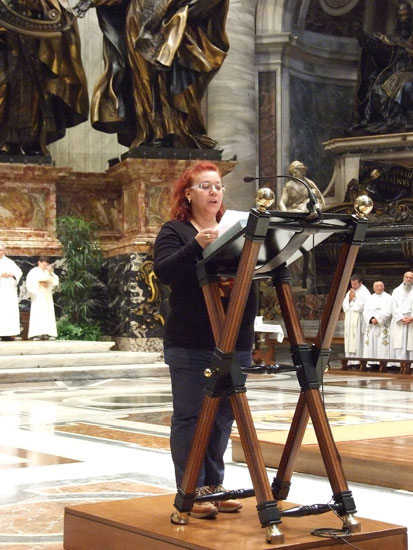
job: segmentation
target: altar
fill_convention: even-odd
[[[259,364],[263,362],[267,364],[273,363],[275,361],[276,351],[276,343],[282,343],[284,339],[284,332],[282,326],[273,321],[263,321],[263,316],[257,316],[254,324],[255,336],[255,340],[253,354],[254,363]]]

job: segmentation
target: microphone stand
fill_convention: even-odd
[[[319,203],[313,191],[310,186],[305,180],[292,175],[277,175],[273,176],[266,176],[262,177],[244,176],[243,181],[247,183],[258,180],[269,179],[289,178],[302,184],[306,188],[308,196],[309,202],[307,203],[307,207],[309,211],[309,216],[305,219],[311,220],[318,219],[322,218],[322,214]]]

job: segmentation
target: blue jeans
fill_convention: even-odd
[[[205,369],[210,366],[213,352],[209,351],[167,347],[164,351],[165,361],[169,366],[172,387],[173,407],[173,414],[171,424],[170,446],[175,469],[176,484],[180,487],[195,430],[196,424],[205,395],[204,391],[206,378],[203,373]],[[221,399],[204,459],[197,482],[197,487],[208,485],[218,485],[223,482],[224,474],[224,462],[223,458],[229,439],[234,418],[228,398],[224,397]],[[236,352],[236,355],[242,366],[251,366],[251,352]]]

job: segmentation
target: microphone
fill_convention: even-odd
[[[273,176],[261,177],[245,176],[243,179],[244,182],[248,183],[256,180],[269,179],[274,179],[280,176]]]
[[[264,176],[260,177],[246,176],[243,179],[244,182],[248,183],[253,181],[269,179],[273,179],[286,178],[296,181],[304,185],[307,190],[309,201],[307,205],[311,217],[317,217],[321,218],[322,216],[319,203],[313,191],[309,185],[306,181],[302,179],[292,175],[277,175],[273,176]]]

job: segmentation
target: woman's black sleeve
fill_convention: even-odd
[[[197,262],[202,256],[202,248],[194,238],[186,243],[183,238],[176,229],[171,225],[165,224],[162,228],[156,239],[154,249],[154,269],[155,273],[164,284],[171,284],[182,279],[188,271],[193,271]]]

